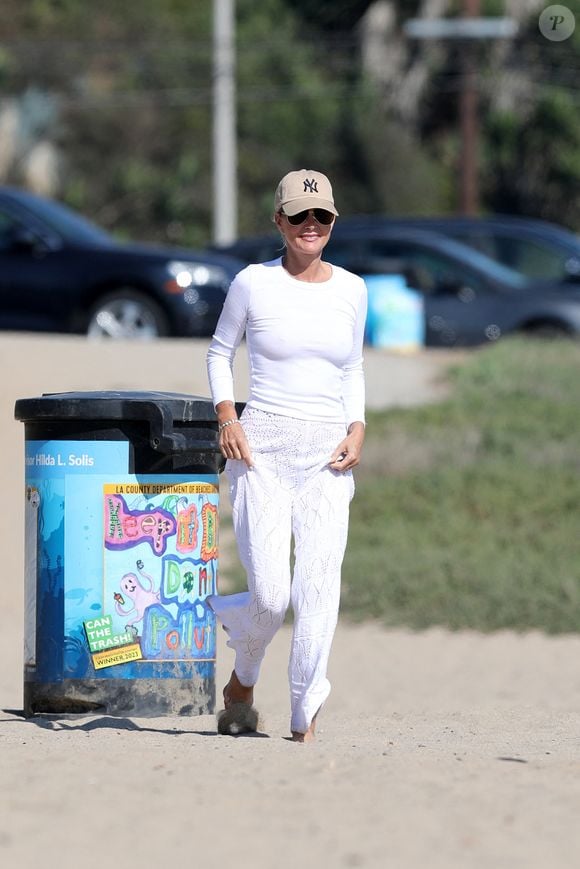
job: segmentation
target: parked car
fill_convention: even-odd
[[[244,264],[223,254],[119,243],[104,231],[63,205],[21,190],[3,187],[0,191],[0,329],[67,332],[116,338],[148,338],[160,336],[204,336],[212,334],[233,276]]]
[[[395,228],[422,229],[439,233],[468,245],[502,264],[519,272],[531,279],[580,280],[580,237],[567,229],[545,221],[501,215],[484,217],[466,217],[456,216],[401,218],[385,218],[365,217],[350,218],[343,222],[345,230],[353,226],[377,228],[377,219],[380,227],[387,229]]]
[[[425,344],[432,346],[465,346],[494,341],[506,334],[523,332],[546,336],[580,336],[580,280],[531,280],[461,243],[438,234],[419,229],[370,228],[365,224],[352,222],[348,224],[337,224],[327,248],[329,260],[364,277],[382,275],[404,275],[408,286],[419,291],[422,302]],[[266,259],[281,255],[280,240],[275,237],[253,241],[255,250]],[[244,259],[244,248],[241,243],[232,247]]]
[[[479,218],[447,216],[437,217],[398,217],[362,216],[340,219],[335,228],[335,235],[357,231],[375,232],[402,229],[421,229],[436,232],[460,241],[532,279],[580,280],[580,237],[569,230],[548,222],[532,219],[500,215]],[[241,239],[225,249],[249,263],[271,258],[280,247],[279,236],[269,235],[245,239]]]

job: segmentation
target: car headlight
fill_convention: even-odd
[[[226,270],[220,266],[185,262],[181,261],[170,261],[167,266],[169,272],[178,287],[184,290],[194,286],[198,287],[210,284],[222,284],[226,285],[228,282],[228,274]]]

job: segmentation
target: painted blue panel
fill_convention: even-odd
[[[215,590],[217,574],[217,546],[218,475],[128,475],[128,442],[28,441],[26,451],[27,486],[37,508],[36,570],[29,565],[26,576],[35,578],[37,597],[35,635],[26,645],[35,648],[35,660],[27,663],[27,679],[54,683],[65,679],[193,678],[206,663],[212,670],[215,659],[215,619],[205,600]],[[94,623],[93,650],[89,648],[85,624],[88,620]],[[129,653],[140,657],[130,661]]]

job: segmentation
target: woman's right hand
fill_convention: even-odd
[[[241,424],[238,422],[225,428],[220,432],[219,441],[220,450],[225,457],[229,459],[243,460],[249,468],[253,467],[253,460],[247,439]]]
[[[247,439],[241,423],[236,417],[234,405],[229,402],[222,402],[215,407],[218,414],[218,424],[222,425],[227,422],[236,420],[231,424],[227,425],[220,430],[219,437],[219,446],[222,453],[227,459],[243,460],[249,468],[253,467],[253,460]]]

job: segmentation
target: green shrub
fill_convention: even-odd
[[[551,632],[576,631],[580,625],[580,377],[580,346],[565,342],[541,342],[513,339],[478,352],[452,372],[453,396],[442,404],[369,414],[365,459],[357,476],[357,494],[352,506],[349,542],[343,573],[343,612],[354,618],[378,617],[388,624],[422,628],[432,625],[485,630],[538,628]]]

